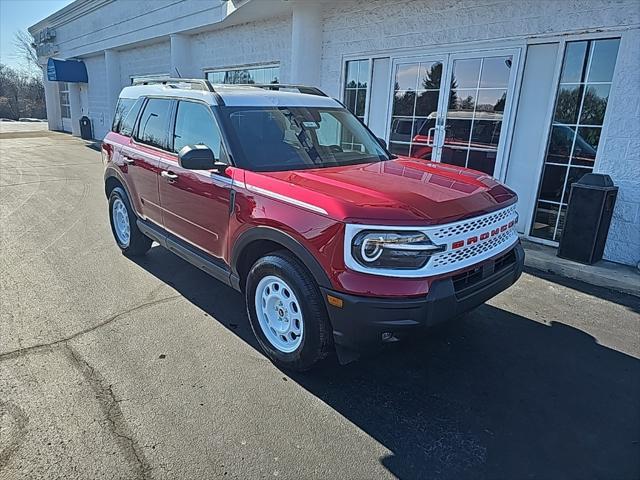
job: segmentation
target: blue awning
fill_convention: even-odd
[[[86,67],[83,61],[69,60],[60,60],[49,58],[47,65],[47,76],[49,81],[56,81],[78,83],[88,83],[88,77]]]

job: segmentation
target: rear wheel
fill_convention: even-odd
[[[139,229],[136,222],[136,216],[132,209],[128,198],[124,190],[120,187],[116,187],[112,191],[109,198],[109,213],[112,232],[118,246],[125,255],[132,256],[143,255],[151,248],[152,240],[144,235]]]
[[[245,290],[248,313],[252,329],[259,343],[269,358],[277,364],[285,368],[301,371],[308,370],[328,355],[331,344],[331,330],[326,311],[319,289],[312,276],[297,259],[287,252],[281,251],[262,257],[254,264],[249,273]]]

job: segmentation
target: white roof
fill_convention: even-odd
[[[215,92],[211,92],[207,90],[194,89],[188,84],[151,84],[149,85],[136,85],[123,88],[120,94],[120,98],[137,98],[141,96],[162,96],[178,98],[186,98],[200,100],[212,105],[218,105],[216,94],[222,98],[226,106],[238,106],[261,107],[278,106],[301,107],[342,107],[339,103],[330,97],[301,93],[283,88],[279,90],[269,90],[264,88],[241,85],[213,85]]]

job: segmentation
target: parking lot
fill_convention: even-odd
[[[68,135],[43,131],[1,131],[0,144],[0,478],[128,479],[135,478],[428,478],[432,479],[499,478],[637,479],[640,475],[640,299],[528,270],[514,287],[475,311],[408,344],[396,345],[381,355],[342,367],[329,360],[322,370],[302,375],[279,371],[258,350],[247,322],[243,297],[160,247],[135,262],[121,255],[112,238],[103,189],[100,153]]]

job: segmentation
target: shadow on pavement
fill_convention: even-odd
[[[378,356],[341,367],[333,361],[326,362],[322,369],[306,374],[286,374],[393,453],[379,460],[389,471],[400,478],[488,478],[492,479],[539,478],[595,478],[640,479],[640,360],[600,345],[588,334],[560,323],[548,326],[485,304],[473,312],[434,331],[429,336],[399,346]],[[136,263],[167,284],[252,346],[258,348],[247,320],[242,295],[218,282],[160,247],[156,247]],[[225,294],[211,295],[222,288]]]

